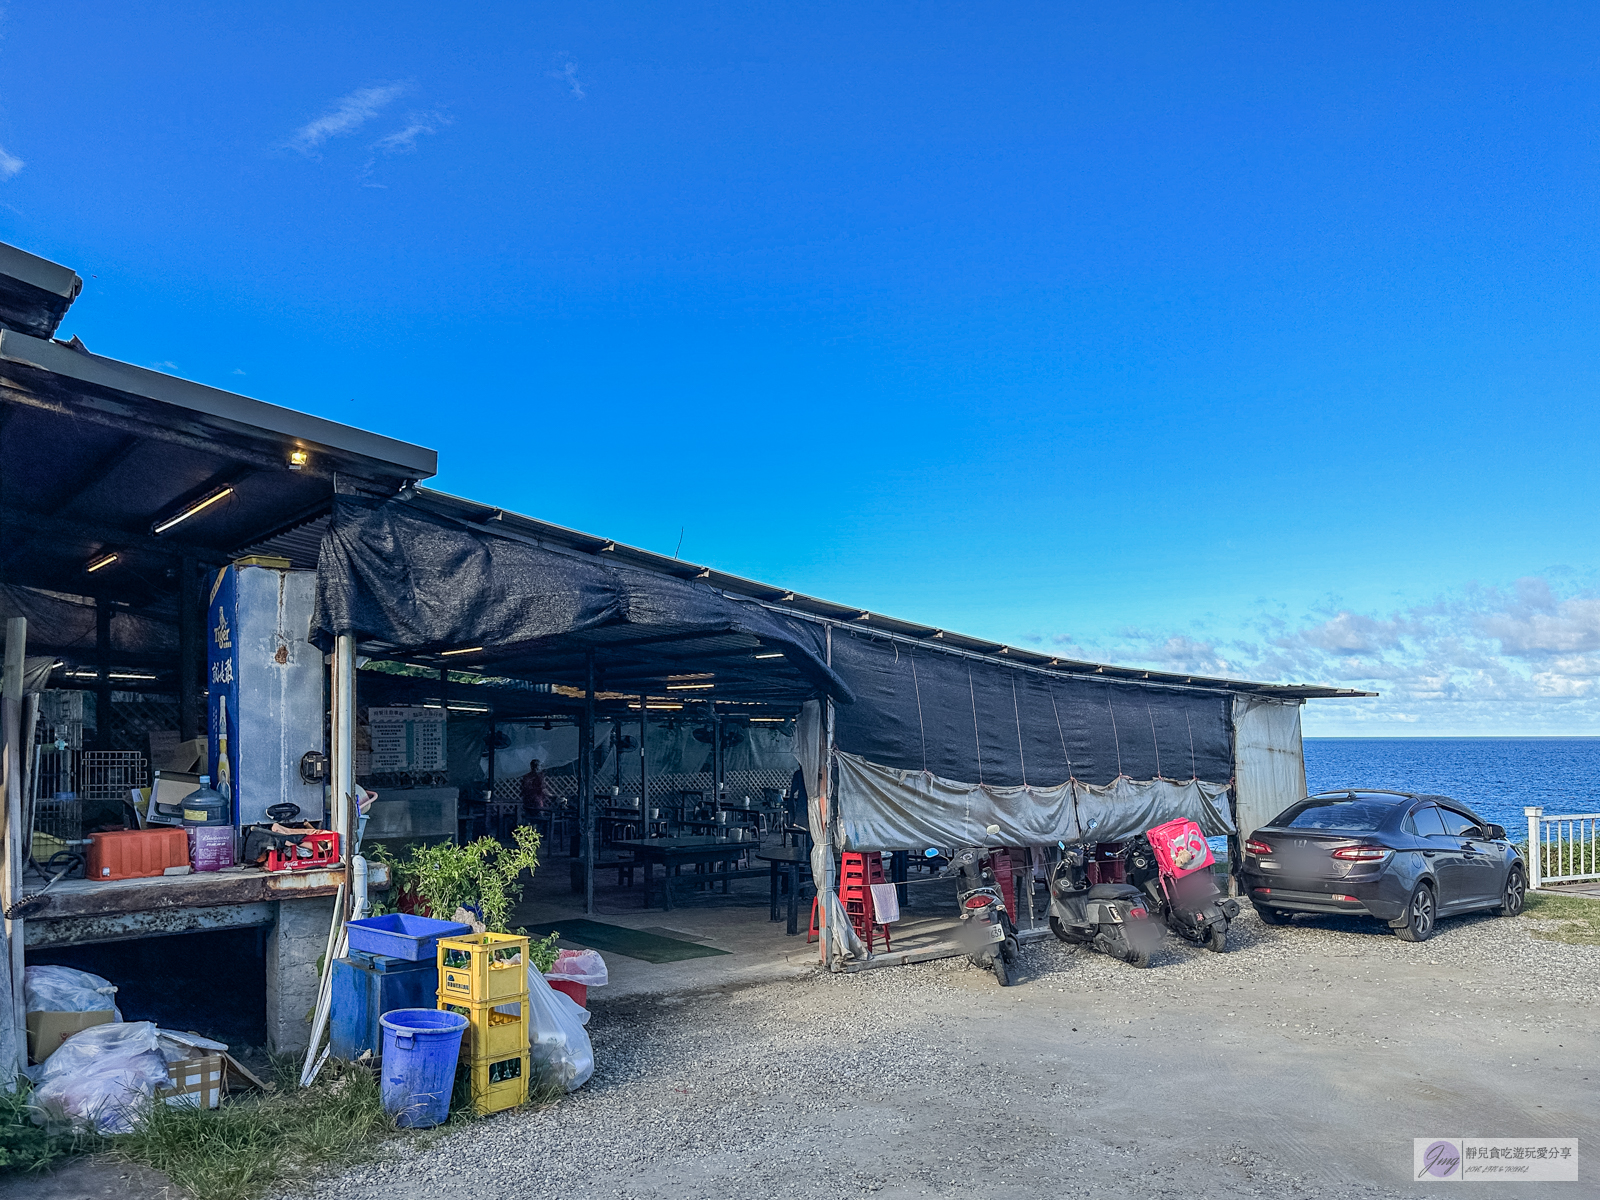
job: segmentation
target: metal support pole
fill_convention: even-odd
[[[832,932],[830,925],[827,899],[836,892],[834,849],[836,840],[832,769],[834,746],[834,716],[832,699],[825,697],[823,701],[824,734],[825,738],[819,793],[824,841],[822,848],[823,878],[817,882],[818,897],[817,912],[823,964],[831,970],[833,964]],[[832,629],[830,624],[825,631],[825,661],[831,669]]]
[[[96,746],[105,750],[111,749],[111,699],[110,662],[110,625],[112,610],[110,602],[103,597],[96,597]]]
[[[719,807],[723,799],[723,775],[724,771],[721,729],[721,720],[716,711],[716,702],[712,699],[708,704],[713,736],[713,803]]]
[[[639,752],[640,758],[640,837],[647,838],[651,835],[649,815],[649,795],[648,769],[646,743],[647,739],[647,697],[642,691],[639,698],[640,708]]]
[[[595,912],[594,901],[594,877],[597,854],[598,825],[593,782],[593,744],[595,717],[595,655],[593,650],[588,650],[585,659],[585,696],[580,737],[583,769],[579,774],[584,788],[580,813],[583,824],[583,837],[585,913],[591,915]]]
[[[355,638],[349,634],[340,634],[335,637],[331,669],[332,782],[329,814],[330,828],[339,834],[341,862],[348,862],[351,853],[352,811],[355,797],[354,754],[356,716],[355,697]]]
[[[1541,887],[1543,870],[1541,827],[1544,808],[1529,806],[1523,809],[1528,822],[1528,853],[1526,857],[1527,885],[1529,889],[1536,890]]]
[[[21,895],[22,863],[21,714],[27,623],[25,617],[7,620],[0,724],[4,738],[4,830],[5,866],[0,878],[0,900],[8,907]],[[2,1064],[5,1084],[10,1087],[16,1068],[26,1064],[25,935],[23,919],[5,920],[11,983],[12,1013],[6,1014],[13,1023],[18,1061],[14,1064]]]
[[[489,725],[486,748],[487,752],[487,799],[492,802],[496,780],[496,758],[497,722],[491,719]]]
[[[204,605],[202,600],[198,565],[194,557],[184,557],[179,566],[180,597],[178,618],[180,658],[179,671],[179,720],[180,738],[187,740],[204,736],[204,699],[206,690],[202,682],[205,660]],[[159,768],[162,764],[151,763],[151,768]]]

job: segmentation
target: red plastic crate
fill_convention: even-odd
[[[332,831],[314,831],[304,836],[299,847],[309,847],[313,853],[308,857],[301,857],[296,852],[297,847],[291,846],[282,851],[269,850],[264,869],[269,872],[280,872],[319,869],[339,864],[339,835]]]
[[[190,865],[186,831],[181,828],[152,828],[150,829],[91,833],[87,860],[86,878],[97,880],[109,880],[162,876],[166,868]]]

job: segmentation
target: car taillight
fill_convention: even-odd
[[[1273,848],[1271,845],[1252,839],[1245,841],[1245,848],[1247,852],[1260,856],[1269,855],[1273,853]]]
[[[1391,853],[1389,849],[1377,846],[1356,846],[1336,849],[1332,853],[1332,858],[1348,861],[1375,861],[1383,859]]]

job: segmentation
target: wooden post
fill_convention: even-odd
[[[22,748],[20,744],[21,710],[27,626],[25,617],[7,620],[0,722],[3,726],[4,820],[5,866],[0,875],[0,902],[7,908],[22,894],[22,801],[21,778]],[[8,1015],[14,1026],[18,1063],[2,1064],[5,1082],[9,1083],[16,1067],[26,1064],[25,939],[24,922],[20,919],[4,921],[9,957],[8,968],[11,980],[12,1012]]]
[[[720,718],[717,713],[715,699],[708,701],[713,740],[713,812],[719,811],[723,796],[723,753]]]
[[[594,915],[594,876],[598,853],[597,841],[598,825],[594,794],[593,763],[593,745],[595,714],[595,654],[592,649],[586,652],[585,665],[585,697],[580,734],[580,770],[582,838],[585,914]]]

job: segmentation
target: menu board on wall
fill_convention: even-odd
[[[446,713],[443,709],[414,706],[370,707],[367,715],[371,742],[370,771],[375,774],[411,772],[438,772],[446,769]]]

